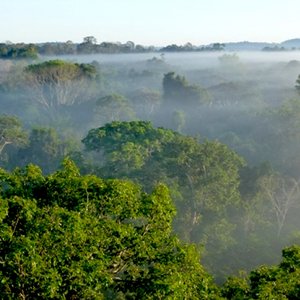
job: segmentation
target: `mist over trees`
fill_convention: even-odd
[[[86,79],[90,79],[96,76],[96,71],[93,65],[81,64],[80,65],[57,60],[51,60],[53,61],[48,61],[38,64],[32,64],[25,68],[25,72],[28,80],[27,84],[31,90],[35,90],[37,94],[36,98],[41,104],[47,108],[56,107],[60,105],[71,105],[76,102],[82,93],[87,94],[84,90],[89,88],[84,86],[86,83]]]
[[[270,53],[296,51],[300,49],[300,39],[293,39],[284,41],[280,43],[259,42],[251,42],[247,41],[243,42],[227,43],[223,43],[217,42],[206,45],[193,45],[192,43],[188,42],[182,45],[172,44],[158,47],[141,45],[132,41],[128,41],[124,43],[120,42],[103,41],[99,41],[93,36],[87,36],[83,38],[81,43],[75,43],[70,40],[62,42],[28,43],[13,43],[9,41],[5,43],[0,43],[0,59],[12,59],[16,60],[29,59],[34,60],[41,56],[49,56],[78,55],[101,54],[111,54],[146,53],[156,52],[161,53],[196,52],[211,52],[232,51],[255,51],[272,52]]]
[[[39,56],[21,55],[24,45],[18,45],[19,54],[0,59],[0,217],[2,221],[0,247],[0,294],[3,299],[178,299],[239,299],[298,298],[299,265],[300,163],[299,157],[300,145],[300,54],[296,52],[225,52],[222,44],[214,44],[213,51],[150,52],[129,41],[125,44],[99,43],[91,35],[78,44],[71,43],[34,45]]]

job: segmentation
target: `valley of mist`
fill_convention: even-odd
[[[201,262],[218,284],[223,284],[228,276],[238,275],[242,269],[247,273],[262,265],[271,266],[280,262],[282,248],[300,243],[300,79],[300,51],[274,52],[256,51],[240,52],[219,51],[172,53],[168,52],[47,56],[40,56],[35,60],[0,59],[0,130],[1,138],[0,166],[9,172],[29,164],[37,164],[45,176],[58,171],[64,158],[69,157],[84,175],[93,174],[106,179],[130,180],[139,185],[144,192],[151,193],[157,184],[163,183],[169,188],[171,197],[177,211],[172,224],[173,231],[183,243],[195,243],[199,249]]]

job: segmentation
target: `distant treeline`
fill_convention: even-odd
[[[129,41],[125,43],[117,42],[104,42],[98,43],[95,37],[91,36],[83,37],[82,43],[74,43],[70,40],[63,42],[30,43],[31,44],[21,43],[14,43],[8,42],[4,43],[0,43],[0,59],[36,59],[39,55],[46,56],[73,55],[88,54],[111,54],[134,53],[165,52],[215,52],[227,50],[228,51],[242,51],[240,50],[274,52],[300,50],[300,43],[297,39],[284,42],[280,44],[259,43],[245,42],[229,43],[227,44],[218,42],[207,45],[202,45],[198,46],[194,45],[189,42],[183,45],[172,44],[162,47],[146,46]],[[284,44],[289,42],[291,44]]]
[[[36,45],[32,44],[19,44],[1,43],[0,46],[0,58],[11,59],[19,58],[22,59],[33,59],[37,58],[38,54],[38,50]]]
[[[286,48],[281,46],[281,47],[277,45],[275,46],[271,46],[273,47],[267,46],[262,49],[262,51],[275,52],[289,51],[293,50],[291,51],[299,50],[300,48],[293,47],[291,48]]]
[[[27,58],[33,59],[40,55],[52,56],[50,55],[91,54],[103,53],[105,54],[128,53],[162,52],[172,52],[195,51],[219,51],[224,50],[225,44],[217,43],[206,46],[195,46],[190,43],[186,43],[185,45],[179,45],[173,44],[162,48],[158,48],[153,46],[145,46],[129,41],[125,43],[115,42],[105,42],[97,43],[97,41],[92,35],[84,38],[82,43],[73,43],[72,41],[60,42],[49,42],[37,44],[30,44],[20,43],[14,44],[9,42],[0,44],[0,58],[9,59],[22,58],[20,59]]]

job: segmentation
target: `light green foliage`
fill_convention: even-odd
[[[0,256],[0,293],[2,299],[159,299],[216,299],[217,291],[213,285],[210,276],[205,273],[199,262],[198,250],[192,246],[182,245],[172,233],[172,221],[175,211],[167,187],[160,185],[150,194],[146,194],[136,185],[130,182],[117,180],[103,180],[94,176],[80,176],[78,169],[71,160],[65,160],[63,169],[45,178],[39,169],[31,164],[25,169],[17,169],[12,173],[0,172],[1,184],[0,217],[1,221]]]
[[[150,122],[136,121],[130,122],[113,122],[103,127],[90,130],[88,134],[83,140],[83,142],[88,150],[93,151],[103,152],[106,158],[103,172],[109,176],[116,176],[114,177],[125,176],[130,177],[130,173],[141,169],[152,158],[155,153],[159,153],[161,150],[163,145],[176,134],[170,130],[160,129],[154,129]]]
[[[61,60],[51,60],[38,64],[33,64],[28,66],[25,71],[33,75],[35,75],[37,80],[41,83],[45,82],[51,84],[61,81],[63,82],[66,81],[77,79],[83,76],[94,77],[95,75],[95,70],[92,65],[84,64],[79,64],[68,62]],[[51,75],[54,77],[51,79]]]
[[[87,136],[83,139],[83,143],[84,143],[88,150],[100,151],[103,150],[107,154],[120,149],[120,145],[121,146],[128,142],[133,142],[137,144],[142,144],[151,147],[155,146],[155,141],[158,140],[162,143],[171,139],[176,133],[170,130],[160,128],[156,129],[152,126],[150,122],[138,121],[133,121],[131,122],[113,122],[103,127],[98,128],[90,130]],[[156,145],[158,147],[160,146]]]

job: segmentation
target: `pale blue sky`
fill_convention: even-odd
[[[300,0],[294,0],[84,0],[0,0],[0,18],[1,22],[0,41],[26,42],[65,41],[81,42],[84,36],[94,35],[100,43],[102,41],[125,42],[129,40],[146,45],[166,45],[172,43],[182,44],[189,42],[198,45],[214,42],[245,41],[263,41],[278,42],[287,39],[300,37]]]

